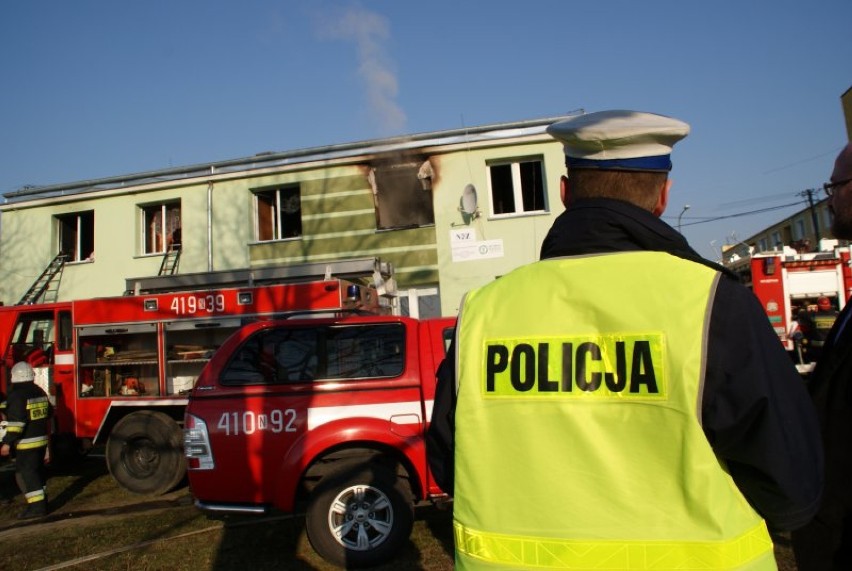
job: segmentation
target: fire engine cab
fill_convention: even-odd
[[[112,477],[125,489],[142,494],[161,494],[173,488],[184,478],[186,470],[182,426],[188,395],[203,367],[233,331],[250,321],[310,314],[338,315],[343,312],[390,313],[390,302],[367,279],[387,290],[392,284],[392,267],[373,258],[326,264],[311,264],[235,272],[214,272],[128,279],[126,296],[47,303],[30,303],[0,307],[0,393],[8,393],[11,366],[25,360],[34,367],[37,382],[47,391],[54,408],[53,446],[54,457],[86,451],[94,445],[104,444],[107,464]]]
[[[795,334],[801,325],[796,319],[814,312],[820,297],[828,298],[833,314],[843,309],[852,293],[852,272],[849,247],[839,247],[837,240],[823,239],[817,252],[800,253],[786,245],[782,250],[758,253],[731,262],[727,266],[740,275],[743,283],[751,288],[761,303],[779,339],[794,360],[800,373],[806,374],[812,372],[815,362],[802,353],[802,349],[807,340],[799,341],[800,336]]]

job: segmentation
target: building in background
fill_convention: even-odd
[[[752,253],[768,252],[773,250],[782,251],[785,245],[801,253],[814,251],[819,248],[820,240],[834,238],[830,231],[831,215],[825,198],[817,199],[822,193],[822,189],[811,189],[804,192],[809,205],[800,211],[768,227],[740,242],[722,248],[722,263],[728,265]],[[852,141],[852,86],[842,94],[840,99],[847,132],[847,140]],[[846,246],[849,241],[839,241],[837,245]]]
[[[542,240],[561,209],[558,180],[565,167],[561,145],[546,134],[545,128],[565,116],[252,156],[247,158],[41,187],[29,187],[2,195],[0,238],[0,303],[16,304],[58,255],[65,256],[53,298],[58,301],[124,294],[127,279],[175,272],[188,273],[266,268],[285,265],[375,257],[394,266],[402,313],[416,316],[455,315],[463,294],[521,265],[537,260]]]
[[[809,206],[786,218],[735,244],[724,246],[722,250],[722,261],[725,265],[754,253],[761,253],[775,250],[780,252],[785,245],[801,253],[815,251],[819,246],[820,240],[834,238],[830,231],[831,221],[831,214],[828,208],[827,199],[822,199],[818,201],[811,202]],[[817,190],[809,191],[815,195]]]

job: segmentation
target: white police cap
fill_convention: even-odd
[[[672,168],[670,156],[674,144],[685,137],[690,131],[689,124],[670,117],[649,113],[625,110],[612,110],[579,115],[550,125],[547,130],[550,135],[563,143],[567,167],[609,170],[668,171]]]

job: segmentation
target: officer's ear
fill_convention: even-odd
[[[657,203],[652,212],[656,216],[661,216],[664,212],[667,206],[669,195],[669,191],[673,182],[667,178],[658,196]]]
[[[568,177],[562,174],[560,181],[560,195],[563,205],[567,207],[570,200],[570,183]]]

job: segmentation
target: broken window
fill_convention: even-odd
[[[493,163],[488,166],[489,186],[491,201],[491,213],[495,216],[547,211],[543,178],[543,170],[541,158],[523,159],[506,162]]]
[[[140,207],[142,222],[142,254],[149,254],[164,253],[168,250],[181,248],[181,206],[179,201]]]
[[[302,222],[300,190],[299,186],[289,186],[254,192],[255,207],[256,235],[256,241],[269,241],[300,237],[302,233]]]
[[[420,159],[408,159],[401,162],[386,161],[374,164],[369,176],[373,190],[376,210],[377,229],[389,229],[425,226],[435,224],[432,194],[432,168],[428,160]]]
[[[87,211],[56,216],[58,244],[58,252],[67,255],[66,262],[79,262],[92,258],[94,251],[94,211]]]

